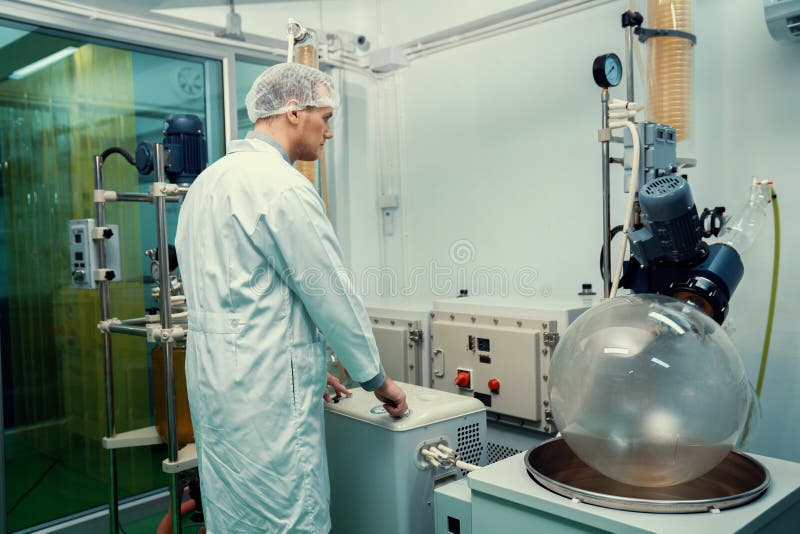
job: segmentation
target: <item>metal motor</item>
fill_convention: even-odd
[[[719,323],[723,322],[727,314],[729,301],[743,275],[744,268],[739,253],[731,247],[720,243],[709,246],[703,241],[704,231],[687,181],[682,177],[672,174],[653,179],[639,190],[639,204],[644,227],[629,233],[632,255],[621,284],[637,293],[658,293],[668,295],[694,304]]]
[[[197,176],[205,169],[207,162],[207,146],[203,134],[203,125],[201,119],[195,115],[187,114],[169,114],[165,120],[163,133],[164,135],[163,144],[169,155],[166,173],[171,182],[181,185],[190,185]],[[143,141],[136,148],[136,166],[141,174],[148,175],[153,171],[153,161],[152,144]]]
[[[690,188],[686,180],[676,175],[670,175],[658,178],[646,184],[639,192],[639,201],[642,218],[645,223],[644,227],[629,234],[632,252],[644,268],[652,261],[661,260],[675,262],[688,262],[704,257],[707,252],[702,242],[703,231]]]

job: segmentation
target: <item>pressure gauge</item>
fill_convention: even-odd
[[[622,81],[622,65],[618,56],[614,52],[596,57],[593,63],[593,74],[594,80],[600,87],[605,88],[616,86]]]

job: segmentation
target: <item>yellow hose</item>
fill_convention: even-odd
[[[758,400],[762,392],[772,332],[778,281],[780,253],[780,218],[779,207],[776,193],[774,187],[770,187],[770,191],[773,207],[774,229],[774,246],[773,269],[769,309],[758,379],[756,389],[756,398],[750,406],[741,439],[739,441],[739,446],[746,446],[748,437],[750,432],[750,428],[753,406]]]
[[[756,390],[756,394],[760,397],[763,386],[772,332],[774,315],[778,281],[780,253],[780,216],[777,196],[774,187],[770,187],[770,191],[772,199],[774,224],[774,251],[772,280],[769,309],[761,362]]]

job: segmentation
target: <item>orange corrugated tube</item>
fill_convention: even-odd
[[[318,57],[316,47],[312,45],[306,45],[295,48],[295,62],[316,68],[319,68]],[[317,161],[303,161],[299,160],[295,162],[296,168],[309,180],[316,185],[317,175]]]
[[[692,135],[690,131],[692,75],[692,42],[686,39],[677,37],[656,37],[648,40],[648,78],[649,86],[648,105],[650,121],[669,125],[676,128],[678,141],[689,139]],[[648,27],[655,29],[670,29],[693,33],[692,15],[693,0],[648,0]]]

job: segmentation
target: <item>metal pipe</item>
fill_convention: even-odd
[[[166,331],[172,327],[170,288],[170,276],[168,258],[168,236],[166,206],[166,197],[157,195],[155,203],[159,258],[159,279],[160,289],[159,296],[161,328]],[[173,350],[175,342],[165,341],[162,345],[164,354],[168,435],[168,457],[171,462],[178,461],[178,445],[175,400],[174,355]],[[177,472],[170,475],[170,492],[172,532],[176,534],[181,534],[180,496]],[[159,143],[154,143],[156,182],[165,184],[165,172],[166,156],[163,145]]]
[[[110,334],[103,332],[104,356],[104,370],[106,413],[106,431],[107,437],[112,438],[115,434],[115,414],[112,349]],[[118,515],[119,507],[116,451],[109,448],[109,532],[116,534],[119,532],[119,524]],[[98,283],[100,293],[101,321],[110,320],[110,294],[108,281],[101,279]],[[103,161],[101,155],[95,155],[94,160],[94,182],[96,190],[103,190],[103,178],[102,171]],[[98,269],[107,269],[106,244],[105,239],[96,240]],[[100,227],[105,226],[105,202],[96,202],[96,225]]]
[[[4,472],[0,478],[0,534],[7,534],[7,507],[6,478]],[[2,386],[3,382],[2,377],[2,353],[0,349],[0,461],[5,463],[5,437],[4,414]]]
[[[138,336],[143,337],[147,337],[147,329],[142,326],[120,325],[110,325],[109,328],[110,332],[114,333],[118,333],[129,334]]]
[[[610,277],[611,269],[610,246],[610,172],[609,141],[603,140],[601,144],[602,188],[602,213],[603,221],[602,225],[603,233],[603,258],[602,269],[604,298],[609,298],[610,294]],[[601,93],[602,123],[602,128],[605,132],[608,128],[609,119],[608,116],[608,106],[609,96],[608,89],[604,88]]]
[[[481,32],[490,32],[497,28],[516,23],[522,20],[534,20],[538,17],[553,13],[560,13],[575,7],[582,9],[594,7],[600,4],[610,3],[610,0],[572,0],[568,2],[561,0],[534,0],[524,4],[455,26],[442,31],[420,37],[406,42],[400,45],[410,56],[450,43],[459,42],[466,36]]]
[[[626,29],[627,45],[626,49],[627,59],[627,72],[626,76],[627,96],[627,102],[634,102],[634,83],[635,79],[634,74],[634,68],[633,49],[636,44],[634,34],[634,30],[632,26],[628,26]]]
[[[153,201],[153,196],[147,193],[117,193],[115,201],[123,201],[142,202],[149,203]],[[180,202],[182,197],[178,196],[169,196],[165,198],[167,202]]]
[[[132,326],[135,325],[144,325],[148,323],[149,322],[147,318],[146,317],[142,317],[140,318],[136,318],[121,320],[119,324]]]

